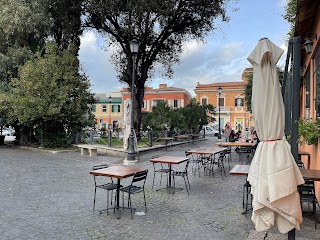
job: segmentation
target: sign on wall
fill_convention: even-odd
[[[243,118],[235,118],[235,127],[236,131],[243,131],[244,123],[244,122]]]

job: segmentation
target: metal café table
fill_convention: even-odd
[[[240,148],[239,155],[239,163],[242,160],[241,155],[242,150],[241,152],[242,147],[252,147],[256,145],[254,143],[244,142],[239,141],[237,142],[221,142],[217,144],[218,146],[225,147],[238,147]]]
[[[114,166],[102,169],[91,171],[90,170],[90,174],[98,176],[103,176],[108,177],[117,178],[116,200],[116,204],[115,208],[117,209],[117,219],[120,219],[119,203],[120,193],[120,183],[121,179],[122,179],[132,176],[136,173],[140,171],[143,171],[144,169],[120,165],[118,166]],[[100,211],[100,213],[107,210],[108,209],[105,209]]]
[[[200,157],[202,165],[204,165],[206,164],[203,160],[207,159],[206,158],[205,156],[207,155],[211,156],[221,152],[225,150],[224,148],[214,147],[200,147],[190,150],[186,151],[187,154],[195,154],[200,155]],[[224,167],[222,164],[223,169],[224,171]],[[209,159],[212,161],[213,161],[213,159]]]
[[[172,171],[172,164],[179,164],[188,160],[188,158],[186,157],[181,157],[165,156],[161,156],[163,157],[159,157],[151,159],[150,162],[157,163],[161,163],[170,165],[169,166],[169,175],[168,186],[165,188],[167,189],[169,193],[174,193],[176,189],[174,188],[176,187],[172,187],[171,175]],[[158,190],[160,190],[159,188]]]
[[[304,179],[310,179],[316,181],[320,181],[320,170],[315,170],[300,168],[300,171]],[[231,175],[239,175],[246,176],[249,174],[250,166],[251,165],[235,165],[231,170],[229,173]]]
[[[247,176],[249,174],[250,166],[251,165],[236,165],[230,170],[229,174],[231,175],[238,176]],[[244,194],[243,197],[243,208],[245,205],[245,211],[242,213],[245,214],[252,209],[248,209],[248,200],[249,194],[250,184],[246,179],[246,182],[244,186],[246,191],[246,203],[244,203]]]
[[[320,170],[316,170],[306,169],[300,168],[300,171],[304,179],[312,180],[316,181],[320,181]],[[246,176],[249,174],[250,166],[251,165],[235,165],[231,170],[229,173],[231,175]]]

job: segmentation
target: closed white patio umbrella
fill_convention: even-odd
[[[286,233],[295,228],[299,229],[302,222],[302,215],[299,194],[296,186],[304,183],[303,178],[291,153],[289,144],[284,137],[284,128],[285,124],[284,105],[280,89],[276,64],[284,51],[266,38],[262,38],[259,42],[247,59],[253,66],[252,108],[253,115],[256,129],[260,141],[251,164],[248,180],[251,185],[251,192],[253,195],[253,205],[252,220],[257,231],[264,231],[276,225],[281,233]]]

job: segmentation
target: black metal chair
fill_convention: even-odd
[[[198,158],[195,159],[191,153],[188,153],[188,151],[185,151],[185,154],[188,159],[189,159],[190,163],[192,163],[192,171],[195,175],[196,170],[198,170],[199,176],[200,178],[200,174],[201,162],[202,164],[201,158],[196,157]]]
[[[230,163],[232,160],[232,155],[231,157],[232,150],[231,152],[231,147],[232,146],[228,147],[224,150],[225,154],[225,158],[226,158],[228,162],[229,170],[230,172]]]
[[[131,216],[133,220],[133,210],[132,206],[131,195],[137,194],[138,193],[143,192],[144,199],[145,211],[147,212],[146,200],[145,196],[145,192],[144,188],[148,172],[147,168],[146,170],[145,170],[138,172],[133,176],[131,184],[128,186],[120,188],[120,191],[123,192],[123,209],[124,207],[124,193],[127,193],[128,195],[128,207],[130,207],[131,211]]]
[[[245,209],[245,213],[249,212],[248,211],[248,206],[251,205],[252,205],[252,199],[251,190],[251,186],[249,182],[247,180],[243,187],[243,208]],[[249,200],[249,195],[250,197],[250,203]]]
[[[300,195],[300,202],[302,211],[304,212],[303,209],[303,203],[312,203],[313,210],[312,208],[313,217],[315,222],[315,229],[317,229],[316,209],[316,206],[317,200],[315,195],[314,180],[305,180],[305,183],[297,187]]]
[[[160,177],[160,186],[161,184],[162,178],[162,174],[164,173],[166,174],[167,182],[167,186],[168,184],[168,174],[170,170],[168,169],[170,168],[165,168],[162,163],[153,163],[154,175],[153,177],[152,190],[154,186],[155,176],[156,173],[160,173],[161,174]],[[156,156],[152,156],[151,159],[159,157],[159,155],[154,155]],[[160,168],[156,168],[156,166],[159,166],[160,164]]]
[[[242,163],[244,154],[246,157],[246,164],[250,164],[251,161],[253,157],[253,148],[251,147],[241,147],[240,149],[239,147],[239,152],[240,156],[241,156],[239,160],[240,160],[240,163]]]
[[[190,190],[191,189],[190,184],[188,177],[188,167],[190,162],[189,158],[186,162],[186,163],[185,167],[183,171],[175,171],[174,169],[172,173],[174,185],[175,187],[175,177],[183,177],[185,184],[188,195],[189,195],[189,193],[188,186]]]
[[[113,196],[112,195],[114,189],[115,191],[117,187],[117,183],[113,183],[113,179],[111,177],[111,182],[106,182],[107,177],[106,179],[106,177],[95,176],[94,174],[94,180],[95,188],[94,195],[93,212],[95,209],[96,196],[97,188],[102,189],[107,191],[107,213],[108,215],[109,203],[109,191],[111,191],[111,206],[112,204],[112,200]],[[108,168],[108,165],[106,164],[100,164],[102,165],[97,165],[93,166],[92,170],[98,170],[106,168]],[[103,181],[97,180],[98,178],[101,179],[103,178]]]

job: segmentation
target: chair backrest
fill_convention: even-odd
[[[315,196],[314,180],[305,180],[305,183],[303,184],[298,186],[298,190],[300,195],[300,199],[304,199],[302,198],[310,196]]]
[[[244,146],[245,147],[241,147],[240,150],[241,153],[252,153],[253,152],[253,148],[252,147],[248,147]]]
[[[223,152],[222,150],[219,154],[219,158],[218,156],[219,160],[223,160],[225,157],[225,153],[226,155],[225,149]]]
[[[190,161],[190,160],[189,158],[186,162],[185,169],[186,174],[188,172],[188,168]]]
[[[191,153],[190,153],[187,151],[185,151],[185,156],[187,157],[191,155],[193,154]]]
[[[300,168],[305,168],[304,165],[304,163],[300,161],[300,162],[297,163],[297,166]]]
[[[143,182],[143,186],[144,186],[148,172],[148,169],[135,173],[134,177],[133,175],[132,183],[140,182],[141,181],[145,181]]]
[[[92,170],[98,170],[106,168],[108,168],[108,165],[106,164],[99,164],[101,165],[96,165],[92,167]]]
[[[224,150],[225,154],[231,154],[231,148],[227,147],[229,148],[227,148]]]
[[[100,176],[93,175],[94,179],[95,186],[108,182],[105,177],[101,178],[102,177]],[[106,168],[108,168],[108,165],[106,164],[99,164],[101,165],[96,165],[92,167],[92,170],[98,170]],[[113,179],[111,178],[110,178],[112,183],[113,183]],[[100,178],[98,178],[99,176]],[[103,182],[102,180],[103,178]]]

